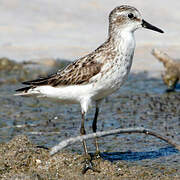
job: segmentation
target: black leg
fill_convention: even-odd
[[[84,125],[85,118],[85,114],[83,111],[82,113],[81,126],[80,131],[81,135],[85,135],[86,133]],[[85,155],[88,155],[87,148],[85,140],[83,140],[83,144]]]
[[[93,132],[95,133],[97,129],[97,120],[99,112],[99,108],[97,104],[96,105],[96,109],[93,122],[92,125]],[[99,148],[97,140],[97,138],[95,138],[96,154],[99,154]]]
[[[96,172],[101,172],[93,167],[95,165],[93,165],[91,157],[88,153],[86,144],[85,140],[83,140],[83,144],[85,155],[85,161],[84,161],[85,163],[84,167],[82,171],[83,174],[85,174],[87,170],[91,169],[92,170]],[[81,126],[80,131],[81,135],[85,135],[86,133],[84,125],[85,118],[85,114],[83,111],[82,115]]]
[[[96,132],[97,128],[97,119],[99,112],[99,108],[97,106],[96,109],[93,122],[92,126],[93,132]]]

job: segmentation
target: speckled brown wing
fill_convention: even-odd
[[[94,60],[94,57],[90,56],[86,57],[85,57],[69,65],[64,69],[59,71],[55,74],[49,76],[45,78],[41,78],[31,81],[24,82],[23,84],[34,86],[50,85],[54,87],[61,86],[73,85],[86,84],[89,82],[90,78],[94,76],[98,73],[100,72],[102,64],[99,63]]]

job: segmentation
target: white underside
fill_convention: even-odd
[[[89,107],[91,106],[93,100],[94,101],[100,100],[102,99],[110,94],[112,94],[112,90],[110,89],[108,90],[107,88],[106,90],[99,87],[99,88],[92,84],[88,84],[86,85],[74,85],[68,86],[54,87],[47,85],[49,86],[39,86],[35,88],[29,90],[27,91],[29,92],[16,94],[16,95],[27,96],[35,96],[41,98],[49,98],[53,100],[59,101],[60,103],[69,104],[81,104],[81,107],[84,112],[87,112]]]
[[[90,98],[93,94],[92,89],[92,85],[73,85],[69,86],[54,87],[50,86],[39,86],[33,89],[29,90],[27,94],[35,95],[38,97],[45,97],[55,99],[60,101],[63,103],[70,103],[70,104],[74,103],[78,103],[83,99],[86,97],[86,98]]]

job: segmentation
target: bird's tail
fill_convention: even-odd
[[[31,86],[26,87],[15,90],[19,93],[16,93],[13,95],[18,96],[28,96],[35,95],[39,94],[39,92],[34,90],[35,87]]]

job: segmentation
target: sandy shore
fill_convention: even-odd
[[[72,145],[64,149],[54,156],[49,156],[49,149],[63,140],[79,135],[80,117],[80,107],[77,105],[63,105],[55,101],[50,101],[45,99],[29,98],[14,96],[15,90],[21,87],[20,82],[35,78],[40,75],[45,76],[56,69],[66,65],[67,61],[61,62],[47,60],[45,64],[30,64],[18,63],[5,59],[0,59],[0,100],[1,104],[0,109],[0,179],[75,179],[121,179],[125,178],[136,179],[180,179],[180,153],[168,144],[156,138],[140,134],[132,134],[109,136],[103,138],[99,138],[99,143],[102,154],[102,159],[92,161],[102,173],[95,173],[89,170],[86,175],[82,175],[81,171],[83,167],[83,148],[80,142]],[[102,104],[98,121],[98,131],[102,131],[119,128],[138,127],[143,127],[154,130],[178,143],[180,138],[180,125],[179,127],[180,108],[179,103],[180,95],[177,91],[169,94],[165,92],[166,87],[160,78],[150,78],[146,73],[142,72],[140,73],[132,73],[128,80],[122,88],[111,96]],[[91,124],[95,106],[89,112],[85,123],[87,134],[92,132]],[[89,152],[93,153],[95,149],[93,141],[89,140],[87,143]]]

